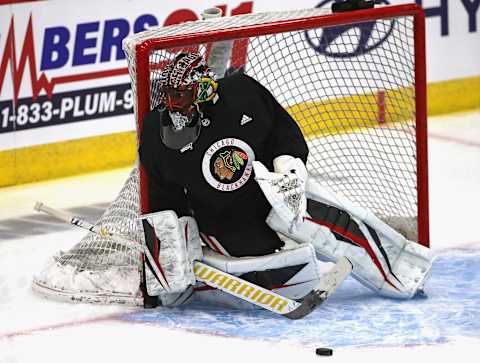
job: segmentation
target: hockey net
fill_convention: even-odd
[[[424,21],[423,11],[415,5],[398,5],[344,13],[331,14],[319,9],[251,14],[192,22],[148,30],[125,39],[124,43],[135,100],[135,119],[140,129],[143,116],[158,104],[159,98],[156,81],[163,66],[181,50],[194,50],[202,53],[219,76],[243,71],[263,84],[287,110],[300,126],[309,146],[308,168],[311,176],[333,191],[370,210],[410,239],[428,246],[428,206],[425,86]],[[132,246],[117,245],[109,239],[89,233],[69,251],[58,254],[33,281],[34,289],[46,297],[88,302],[141,304],[141,255],[135,245],[139,239],[135,220],[139,213],[149,211],[143,187],[145,180],[142,169],[135,167],[118,196],[97,223],[132,239]]]

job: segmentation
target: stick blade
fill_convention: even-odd
[[[308,294],[304,297],[302,303],[295,309],[284,315],[285,316],[291,319],[299,319],[309,314],[324,302],[329,296],[335,292],[338,287],[350,274],[353,267],[350,261],[346,257],[342,257],[325,275],[323,275],[318,285]]]

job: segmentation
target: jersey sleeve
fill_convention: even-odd
[[[270,136],[268,142],[267,149],[269,152],[272,160],[281,155],[289,155],[300,158],[305,164],[308,156],[308,147],[301,131],[298,125],[295,121],[268,90],[252,78],[250,78],[257,86],[262,101],[267,108],[272,121]]]
[[[161,149],[159,133],[155,131],[155,124],[154,113],[148,114],[143,123],[143,127],[140,138],[139,149],[139,154],[140,162],[143,167],[147,177],[147,191],[141,191],[148,193],[149,212],[155,212],[163,210],[172,210],[176,212],[179,217],[189,214],[189,210],[186,195],[183,187],[167,180],[164,174],[165,169],[162,164],[161,155]]]

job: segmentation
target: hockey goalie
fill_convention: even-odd
[[[146,253],[143,277],[145,307],[176,305],[196,298],[228,303],[241,302],[218,290],[206,288],[197,281],[191,264],[197,259],[292,299],[301,299],[320,281],[328,261],[335,262],[345,257],[353,264],[353,277],[378,294],[395,298],[411,298],[422,292],[433,262],[433,256],[429,249],[408,240],[367,210],[326,189],[308,174],[305,166],[308,156],[308,147],[297,124],[268,91],[254,79],[240,72],[219,80],[199,53],[181,52],[165,66],[154,88],[160,93],[161,102],[143,118],[139,147],[139,159],[147,180],[148,213],[139,218]]]

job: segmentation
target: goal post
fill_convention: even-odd
[[[267,88],[300,126],[309,147],[307,166],[310,176],[332,191],[369,210],[411,240],[429,246],[425,50],[425,17],[422,9],[414,3],[332,14],[322,9],[258,13],[217,18],[150,29],[126,38],[123,45],[127,58],[132,89],[135,98],[134,111],[138,131],[145,115],[159,103],[158,78],[163,66],[182,49],[198,50],[211,63],[212,48],[222,46],[229,52],[228,63],[217,69],[227,69],[226,75],[241,71],[251,76]],[[70,301],[142,305],[143,298],[141,290],[142,258],[138,248],[140,238],[136,220],[139,214],[149,211],[146,189],[147,181],[143,168],[135,166],[120,192],[96,224],[131,240],[131,245],[118,243],[108,238],[90,232],[69,250],[54,256],[34,278],[33,289],[45,297]]]

